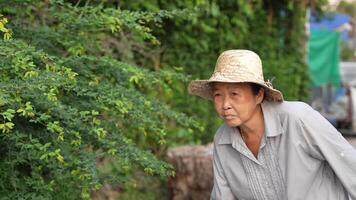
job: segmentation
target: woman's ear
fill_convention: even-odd
[[[261,87],[256,97],[257,99],[257,103],[260,104],[263,102],[264,98],[265,92],[264,88]]]

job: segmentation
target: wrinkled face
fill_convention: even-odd
[[[259,105],[263,99],[263,90],[260,90],[258,94],[256,95],[253,94],[250,84],[246,83],[222,83],[216,82],[212,84],[213,92],[213,100],[215,109],[218,114],[224,121],[228,126],[232,127],[239,126],[249,121],[259,110]]]

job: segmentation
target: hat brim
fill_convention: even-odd
[[[284,100],[283,95],[280,91],[275,89],[271,86],[270,86],[266,83],[262,83],[250,81],[246,82],[242,82],[230,81],[232,82],[226,81],[220,81],[200,80],[196,80],[191,82],[188,86],[188,90],[189,94],[202,97],[203,98],[209,100],[213,100],[212,96],[212,90],[210,82],[211,83],[215,82],[234,83],[255,83],[262,86],[264,88],[265,94],[265,100],[270,101],[275,101],[280,102]]]

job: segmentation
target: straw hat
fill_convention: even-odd
[[[220,54],[216,63],[214,72],[209,80],[196,80],[189,83],[188,90],[191,95],[196,95],[212,101],[212,89],[210,83],[215,82],[239,83],[248,82],[255,83],[259,85],[263,86],[265,93],[265,100],[270,101],[283,101],[283,96],[281,92],[273,88],[271,81],[265,81],[263,75],[262,63],[261,60],[257,54],[251,51],[247,50],[227,50]]]

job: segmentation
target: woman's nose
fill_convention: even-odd
[[[227,98],[225,98],[223,102],[223,109],[226,110],[231,108],[231,104],[229,99]]]

